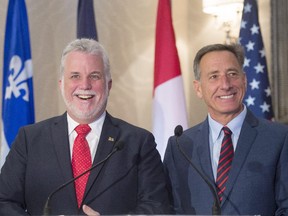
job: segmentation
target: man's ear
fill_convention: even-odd
[[[62,79],[59,79],[58,82],[59,89],[61,90],[62,86]]]
[[[112,86],[112,78],[108,83],[108,87],[109,91],[111,90]]]
[[[193,81],[193,86],[197,96],[200,98],[202,98],[202,92],[201,85],[200,81],[196,80]]]

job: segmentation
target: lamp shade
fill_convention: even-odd
[[[227,13],[234,13],[234,14],[242,11],[243,7],[243,0],[202,0],[203,12],[209,14],[217,16]]]

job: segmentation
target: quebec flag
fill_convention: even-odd
[[[2,116],[0,160],[0,166],[1,168],[11,147],[11,145],[17,134],[20,127],[29,124],[34,123],[35,119],[34,114],[33,83],[32,78],[33,74],[32,65],[30,46],[29,32],[28,19],[24,0],[9,0],[6,22],[6,28],[4,46],[3,75],[2,98]]]

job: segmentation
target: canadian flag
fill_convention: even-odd
[[[172,23],[171,8],[170,0],[159,0],[158,7],[156,29],[155,61],[154,66],[154,80],[153,103],[153,133],[155,137],[158,151],[163,159],[167,143],[170,136],[174,135],[174,128],[178,125],[182,125],[183,129],[187,129],[188,125],[185,97],[179,59],[175,41],[175,37]]]

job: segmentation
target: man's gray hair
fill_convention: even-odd
[[[244,60],[244,51],[243,47],[239,44],[233,44],[229,45],[223,44],[213,44],[205,46],[198,51],[194,59],[194,62],[193,67],[195,79],[199,81],[200,79],[200,72],[201,74],[200,67],[200,62],[203,56],[208,53],[210,52],[217,51],[228,51],[234,54],[237,59],[238,62],[241,67],[242,68],[243,68]]]
[[[71,52],[77,51],[89,54],[100,56],[102,58],[104,67],[104,71],[107,81],[110,81],[111,79],[110,64],[108,55],[106,51],[102,45],[98,42],[92,39],[89,39],[84,38],[80,39],[76,39],[69,43],[63,51],[61,59],[61,63],[60,70],[61,76],[63,76],[64,69],[64,65],[66,58],[67,55]]]

